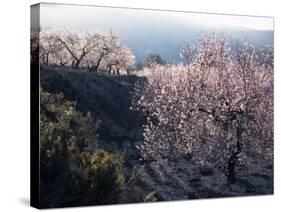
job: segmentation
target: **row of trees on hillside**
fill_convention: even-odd
[[[80,33],[68,31],[61,32],[42,32],[40,35],[40,63],[47,65],[54,65],[65,66],[77,69],[80,68],[88,69],[90,71],[105,71],[111,74],[120,74],[120,72],[128,73],[132,68],[135,61],[135,57],[130,49],[124,46],[118,36],[112,33],[106,34],[85,32],[87,33]]]
[[[132,105],[132,109],[141,111],[148,117],[144,130],[144,144],[139,147],[144,159],[153,158],[176,158],[180,155],[191,154],[194,161],[203,164],[211,164],[225,172],[229,182],[235,182],[235,168],[238,163],[249,165],[254,158],[253,155],[260,154],[267,159],[272,159],[273,155],[273,63],[268,61],[273,58],[272,51],[265,50],[256,57],[255,47],[247,43],[237,45],[237,49],[231,49],[227,37],[211,35],[201,37],[196,48],[192,51],[189,46],[181,51],[182,58],[186,58],[185,65],[163,65],[155,64],[145,68],[144,73],[147,73],[147,82],[136,84]]]

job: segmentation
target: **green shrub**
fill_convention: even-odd
[[[158,201],[156,196],[155,193],[156,192],[151,192],[147,194],[144,199],[144,202],[154,202]]]
[[[98,204],[111,203],[117,198],[120,187],[122,186],[124,182],[123,165],[123,161],[119,155],[114,153],[110,153],[100,149],[99,149],[92,153],[85,153],[85,152],[80,155],[80,159],[81,165],[83,172],[80,172],[80,177],[83,179],[85,190],[87,190],[84,198],[84,202],[93,204],[94,203]]]
[[[124,182],[123,174],[122,171],[123,167],[122,160],[119,155],[112,153],[108,153],[103,150],[97,150],[93,155],[91,158],[91,165],[90,169],[89,174],[92,179],[93,185],[97,186],[96,187],[100,188],[104,191],[109,191],[113,190],[117,187],[121,186]]]
[[[119,189],[124,180],[123,175],[123,163],[121,158],[118,154],[112,153],[99,149],[98,132],[99,122],[89,113],[83,114],[76,110],[76,103],[65,99],[63,94],[54,94],[46,92],[41,89],[40,98],[40,173],[41,183],[40,188],[41,194],[40,198],[42,207],[57,207],[67,205],[75,204],[75,201],[84,204],[95,204],[112,203],[116,202]]]

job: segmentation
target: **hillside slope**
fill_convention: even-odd
[[[65,98],[77,102],[77,109],[82,112],[91,112],[101,121],[100,132],[99,130],[100,139],[108,143],[114,142],[121,146],[123,142],[133,140],[142,140],[142,134],[141,130],[144,118],[142,117],[136,112],[130,110],[131,98],[131,92],[135,83],[139,80],[144,80],[144,79],[133,75],[125,76],[113,76],[92,72],[59,68],[53,68],[41,66],[41,85],[43,89],[52,93],[56,93],[63,92]]]

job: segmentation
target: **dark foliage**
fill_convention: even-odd
[[[117,154],[98,149],[99,144],[97,131],[99,126],[99,121],[94,118],[90,113],[83,114],[76,110],[76,102],[65,100],[63,93],[55,94],[44,92],[41,88],[40,99],[40,175],[41,180],[40,189],[40,207],[58,207],[76,205],[113,203],[117,201],[119,187],[123,184],[123,165],[122,158]]]
[[[145,67],[149,67],[153,64],[165,65],[166,63],[167,62],[163,60],[160,55],[156,54],[151,54],[147,56],[144,61],[144,65]]]
[[[74,70],[59,68],[53,68],[41,66],[41,84],[44,90],[55,93],[63,92],[66,99],[77,102],[77,109],[83,113],[89,111],[101,120],[99,131],[100,140],[104,141],[108,143],[114,142],[117,146],[121,146],[123,141],[134,141],[142,139],[142,125],[145,119],[137,112],[130,110],[131,102],[131,91],[133,91],[135,83],[140,80],[144,80],[146,79],[132,75],[124,76],[111,76],[100,73]]]

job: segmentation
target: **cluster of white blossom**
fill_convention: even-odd
[[[257,152],[269,159],[273,157],[273,66],[265,65],[256,60],[254,46],[246,43],[237,46],[235,51],[231,50],[228,39],[222,36],[211,35],[201,37],[198,42],[198,46],[190,62],[185,65],[152,65],[146,72],[147,82],[137,84],[135,88],[132,109],[142,111],[147,117],[147,123],[144,127],[144,144],[138,147],[144,158],[174,158],[188,153],[192,155],[193,160],[202,164],[211,164],[226,171],[227,175],[233,177],[235,164],[239,162],[246,163],[250,161],[252,152]]]
[[[87,33],[79,33],[65,30],[61,32],[40,32],[40,62],[47,65],[52,64],[66,66],[74,68],[85,68],[91,71],[106,71],[110,73],[120,74],[120,72],[129,72],[135,62],[135,58],[131,50],[125,47],[117,36],[112,33],[106,34],[85,32]]]

